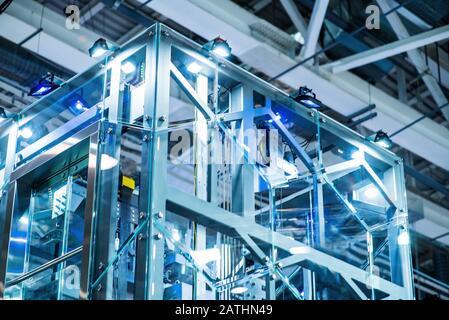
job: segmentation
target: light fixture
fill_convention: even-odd
[[[314,108],[316,109],[321,107],[322,106],[322,102],[320,100],[316,99],[316,94],[310,89],[306,87],[300,87],[296,95],[292,96],[293,99],[303,105],[309,108]]]
[[[30,96],[39,97],[44,96],[55,90],[60,87],[60,84],[56,83],[54,74],[50,73],[48,73],[43,77],[41,78],[36,86],[31,87],[29,92],[28,95]]]
[[[100,166],[100,170],[108,170],[113,168],[118,164],[118,160],[111,156],[107,154],[102,154],[101,157]]]
[[[389,138],[388,134],[381,130],[380,130],[378,131],[377,131],[374,137],[373,141],[377,144],[383,147],[388,149],[392,147],[393,143],[391,139]]]
[[[225,40],[220,37],[218,37],[214,39],[206,43],[206,44],[202,47],[208,51],[212,52],[222,57],[229,57],[231,54],[232,49],[231,48],[226,40]]]
[[[408,231],[404,228],[402,227],[399,234],[397,238],[397,241],[398,245],[409,245],[410,243],[410,237]]]
[[[111,51],[105,39],[101,38],[95,41],[95,42],[92,46],[88,51],[90,56],[93,58],[97,58],[101,57],[106,54],[106,53]]]
[[[242,294],[246,292],[247,290],[248,292],[248,288],[239,286],[235,287],[234,287],[229,291],[233,294]]]
[[[191,254],[192,257],[198,265],[203,266],[210,262],[215,261],[220,261],[221,257],[220,250],[217,248],[211,248],[209,249],[192,251]]]
[[[366,198],[372,199],[378,197],[379,193],[378,189],[375,186],[371,185],[364,190],[364,194]]]
[[[71,95],[66,101],[67,106],[68,104],[68,108],[74,115],[78,115],[89,109],[88,103],[84,100],[82,96],[78,94],[73,94],[75,95]]]
[[[19,133],[22,138],[27,139],[31,138],[33,135],[34,134],[32,129],[30,127],[26,127],[22,129],[20,129]]]
[[[125,61],[121,66],[121,70],[126,74],[130,74],[133,73],[136,69],[136,68],[135,64],[129,61]]]
[[[289,252],[292,254],[305,254],[310,252],[309,248],[306,246],[297,246],[289,249]]]

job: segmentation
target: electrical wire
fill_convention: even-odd
[[[6,0],[1,4],[0,5],[0,14],[1,14],[6,11],[7,8],[9,7],[13,0]]]

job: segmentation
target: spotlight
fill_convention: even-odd
[[[296,101],[309,108],[319,108],[323,105],[322,104],[320,100],[316,99],[316,94],[310,89],[306,87],[300,87],[296,96],[292,96],[292,98]]]
[[[202,66],[195,61],[191,63],[187,66],[187,71],[188,71],[193,74],[197,74],[202,70]]]
[[[96,40],[94,44],[92,46],[88,51],[90,56],[93,58],[98,58],[104,55],[108,52],[111,52],[111,50],[108,45],[105,39],[101,38],[97,40]]]
[[[20,129],[19,133],[22,138],[27,139],[31,138],[33,135],[33,130],[31,128],[27,127],[24,127],[26,128]]]
[[[231,53],[232,50],[227,41],[219,37],[217,37],[204,45],[203,48],[216,54],[222,57],[228,57],[232,54]]]
[[[60,84],[56,83],[54,74],[50,73],[46,73],[48,74],[46,75],[40,79],[38,84],[30,89],[29,93],[27,94],[30,96],[39,97],[44,96],[55,90],[60,87]]]
[[[376,133],[373,141],[384,148],[388,149],[392,147],[393,143],[391,139],[389,138],[388,134],[381,130],[380,130],[377,132]]]
[[[76,94],[74,96],[70,97],[67,103],[69,109],[74,115],[78,115],[89,109],[89,107],[87,103],[80,95]]]
[[[121,65],[121,69],[125,74],[129,74],[133,73],[136,69],[136,66],[131,62],[130,61],[126,61]]]

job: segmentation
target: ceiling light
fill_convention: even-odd
[[[101,38],[95,41],[95,42],[89,50],[89,55],[93,58],[98,58],[106,54],[106,53],[111,51],[105,39]]]
[[[393,143],[391,139],[389,137],[384,131],[380,130],[376,133],[376,134],[373,141],[377,144],[384,148],[388,149],[392,147]]]
[[[115,158],[107,154],[103,154],[101,155],[100,170],[108,170],[113,168],[118,164],[118,160]]]
[[[196,62],[195,61],[191,63],[187,66],[187,70],[191,73],[193,74],[197,74],[202,70],[202,66]]]
[[[20,129],[19,133],[22,138],[27,139],[31,138],[33,135],[33,130],[31,128],[27,127],[24,127],[26,128]]]
[[[306,87],[300,87],[296,95],[292,96],[293,99],[303,105],[309,108],[319,108],[323,105],[322,104],[320,100],[316,99],[316,94],[310,89]]]
[[[233,294],[242,294],[246,292],[247,290],[248,292],[248,288],[244,287],[235,287],[230,290],[230,292]]]
[[[375,186],[371,185],[364,190],[364,194],[367,198],[372,199],[378,197],[379,193],[378,189]]]
[[[204,45],[203,48],[216,54],[222,57],[228,57],[232,54],[231,53],[232,50],[227,41],[219,37],[217,37]]]
[[[125,74],[129,74],[133,73],[136,69],[136,67],[132,62],[128,61],[127,61],[121,65],[121,69]]]
[[[30,96],[39,97],[44,96],[55,90],[60,87],[60,84],[56,83],[54,74],[50,73],[46,73],[48,74],[41,78],[36,86],[30,88],[30,90],[28,94]]]

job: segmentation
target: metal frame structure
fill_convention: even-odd
[[[303,107],[279,90],[160,24],[155,24],[100,63],[49,96],[31,106],[13,123],[6,126],[9,132],[4,191],[7,201],[1,203],[0,216],[5,218],[0,265],[0,298],[4,297],[8,288],[77,254],[81,254],[80,299],[114,299],[114,272],[131,246],[135,246],[133,299],[163,299],[165,290],[164,251],[168,242],[193,270],[195,282],[192,298],[205,299],[207,287],[219,298],[229,299],[233,296],[229,290],[238,285],[249,286],[250,279],[263,279],[263,298],[274,299],[285,290],[295,299],[318,299],[316,288],[320,272],[326,270],[343,278],[359,299],[414,299],[409,245],[397,244],[398,234],[407,231],[407,213],[402,160],[321,113]],[[37,170],[59,155],[83,141],[89,144],[87,189],[82,250],[71,251],[42,267],[7,281],[11,227],[17,206],[16,197],[21,178]],[[184,192],[168,183],[167,168],[169,133],[174,130],[169,121],[171,79],[175,82],[194,108],[194,150],[197,160],[195,164],[195,194]],[[120,176],[119,165],[107,171],[100,169],[103,155],[119,158],[122,151],[122,131],[134,129],[140,136],[140,182],[137,226],[114,248],[114,225]],[[104,76],[103,101],[16,153],[19,129],[31,123],[50,110],[53,104],[91,78]],[[325,186],[342,203],[343,207],[363,227],[367,241],[367,269],[358,267],[321,250],[327,243],[324,190]],[[264,167],[258,164],[256,139],[245,137],[245,132],[253,128],[258,120],[269,124],[279,132],[285,145],[289,146],[305,168],[304,173],[278,185],[271,181]],[[336,185],[337,179],[355,170],[363,170],[387,204],[384,223],[371,225],[366,222],[352,202]],[[239,266],[230,263],[217,275],[195,259],[195,251],[205,250],[208,229],[217,231],[222,238],[221,248],[246,248],[255,264],[252,269],[235,272],[229,269]],[[307,235],[304,243],[277,230],[277,207],[303,194],[310,194],[311,206],[306,219]],[[144,78],[143,109],[132,115],[125,109],[121,63],[144,49]],[[217,166],[207,158],[215,153],[219,133],[229,142],[235,163],[230,168],[232,190],[230,206],[217,206]],[[314,128],[317,154],[312,157],[275,113],[279,105],[307,122]],[[331,133],[362,154],[359,158],[328,166],[323,159],[322,132]],[[175,214],[193,222],[194,246],[190,247],[172,235],[167,218],[167,214]],[[174,50],[188,59],[202,63],[210,72],[197,75],[193,83],[173,60]],[[390,279],[374,274],[375,257],[389,243]],[[268,203],[256,209],[254,179],[262,181],[267,185]],[[228,110],[220,110],[222,78],[232,81]],[[307,181],[307,187],[289,196],[276,198],[278,191],[297,181]],[[381,231],[387,234],[385,242],[374,250],[373,234]],[[379,161],[391,168],[380,177],[370,161]],[[222,258],[234,262],[239,257],[232,249],[222,249]],[[255,108],[255,91],[264,97],[265,105]],[[269,214],[269,222],[266,226],[255,220],[264,212]],[[292,280],[299,273],[303,273],[302,292]],[[303,248],[302,253],[292,253],[292,248]]]

